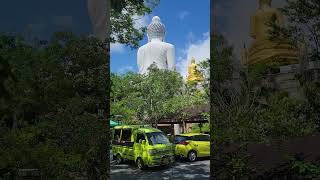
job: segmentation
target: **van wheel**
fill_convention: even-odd
[[[141,170],[145,169],[145,166],[142,159],[140,158],[138,158],[136,162],[138,168]]]
[[[116,157],[116,164],[121,164],[122,163],[122,159],[120,154],[117,154]]]
[[[193,150],[189,152],[187,158],[188,156],[188,160],[191,162],[194,162],[196,160],[197,156],[197,155],[196,151]]]

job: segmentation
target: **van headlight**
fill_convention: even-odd
[[[157,152],[157,150],[149,150],[149,154],[152,155],[156,154]]]

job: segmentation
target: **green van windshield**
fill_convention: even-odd
[[[146,133],[148,139],[149,145],[162,144],[168,144],[169,142],[168,138],[161,132],[153,132],[151,133]]]

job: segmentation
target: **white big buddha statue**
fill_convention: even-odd
[[[157,68],[162,69],[175,70],[175,49],[173,45],[168,43],[164,42],[165,32],[165,27],[161,22],[160,18],[157,16],[152,17],[152,22],[148,25],[147,29],[148,43],[142,46],[138,49],[137,56],[137,62],[139,69],[139,73],[143,74],[148,72],[148,68],[153,64],[157,66]]]

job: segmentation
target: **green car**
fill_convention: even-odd
[[[112,149],[112,153],[115,160],[117,164],[122,163],[124,159],[134,161],[139,169],[143,169],[147,167],[151,167],[172,164],[174,161],[174,151],[172,143],[170,143],[168,139],[164,133],[158,129],[154,128],[150,126],[141,125],[123,125],[121,126],[116,126],[113,131]]]
[[[206,134],[200,133],[189,133],[185,134],[182,134],[176,135],[174,139],[175,149],[175,156],[180,157],[186,158],[191,162],[195,161],[198,157],[209,157],[210,155],[210,136]]]

